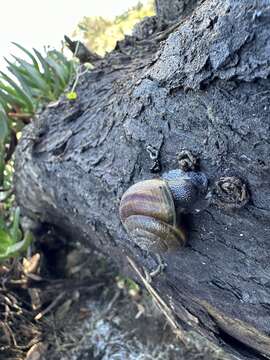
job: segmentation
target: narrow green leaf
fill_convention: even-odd
[[[57,77],[58,75],[59,80],[61,84],[63,90],[66,86],[65,75],[63,69],[53,58],[49,57],[46,60],[49,64],[54,72]]]
[[[12,87],[6,84],[2,81],[0,80],[0,89],[2,89],[6,91],[7,93],[11,94],[16,95],[16,90]],[[1,79],[1,76],[0,78]]]
[[[23,89],[28,95],[32,100],[34,103],[34,98],[39,98],[42,92],[41,89],[40,89],[36,87],[36,83],[30,78],[28,73],[22,68],[15,65],[12,69],[9,65],[8,70],[16,76],[20,83]],[[34,104],[34,108],[36,108],[36,104]],[[16,91],[15,90],[15,95],[17,95]],[[1,89],[1,85],[0,83],[0,87]]]
[[[9,107],[9,106],[4,99],[1,98],[1,95],[0,97],[0,109],[2,109],[2,111],[6,114],[8,113],[10,108]]]
[[[50,66],[47,62],[45,58],[42,56],[40,52],[35,49],[33,49],[35,53],[35,54],[40,62],[42,66],[44,73],[44,75],[47,80],[47,81],[51,81],[53,79],[53,75],[51,71]]]
[[[62,93],[63,92],[63,88],[59,79],[57,76],[54,76],[54,81],[52,85],[53,95],[54,93],[54,99],[57,100]]]
[[[4,182],[5,159],[5,142],[9,134],[8,121],[8,119],[6,114],[2,108],[0,108],[0,186],[2,186]]]
[[[9,258],[18,256],[19,254],[20,253],[27,250],[30,245],[33,241],[33,236],[31,232],[27,231],[26,232],[23,239],[23,240],[20,241],[7,247],[2,252],[0,248],[0,260],[3,260]]]
[[[14,64],[13,64],[7,60],[6,60],[8,64],[9,64],[8,69],[18,80],[23,89],[31,99],[33,95],[31,87],[34,85],[36,85],[31,80],[27,74],[24,69],[20,68]]]
[[[38,71],[39,69],[39,65],[37,61],[33,55],[32,55],[30,51],[29,51],[19,44],[15,42],[12,42],[12,44],[13,44],[20,49],[30,57],[33,63],[33,64]]]
[[[22,59],[15,57],[15,58],[23,68],[27,71],[29,79],[30,77],[31,79],[37,88],[41,89],[44,93],[49,93],[50,91],[50,89],[48,85],[44,79],[43,78],[41,73],[32,65],[28,63]]]
[[[13,244],[12,239],[9,234],[6,230],[0,228],[0,255],[3,252],[5,252],[7,248],[11,245]]]
[[[76,67],[75,63],[72,61],[70,61],[69,64],[69,76],[68,83],[69,83],[74,75],[75,75]]]
[[[19,241],[21,238],[21,232],[19,227],[20,225],[20,209],[21,208],[17,207],[14,213],[14,217],[12,226],[10,230],[10,234],[12,238],[14,243]]]
[[[4,219],[0,216],[0,229],[5,230],[7,230],[6,225],[6,223]]]
[[[9,135],[8,118],[4,110],[1,106],[0,108],[0,144],[4,144],[7,136]]]
[[[15,96],[11,94],[7,94],[0,89],[0,96],[2,99],[2,101],[4,101],[12,107],[17,106],[28,109],[28,103],[27,103],[18,95]],[[31,112],[33,111],[29,109],[29,112]]]
[[[16,83],[16,82],[6,75],[5,73],[1,72],[0,73],[4,79],[6,81],[16,90],[21,99],[23,99],[27,105],[30,110],[31,108],[31,113],[34,109],[34,104],[32,100]]]

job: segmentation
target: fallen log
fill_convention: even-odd
[[[209,348],[214,358],[253,359],[270,359],[270,220],[270,144],[269,140],[270,70],[270,9],[267,1],[211,0],[201,2],[192,13],[145,39],[127,38],[117,44],[116,49],[80,78],[76,90],[78,96],[75,102],[63,98],[56,106],[47,108],[33,124],[27,126],[17,148],[15,182],[17,200],[24,214],[39,224],[51,224],[72,239],[83,241],[113,257],[120,267],[145,283],[183,341],[189,344],[192,334],[197,334],[194,342]],[[163,172],[178,167],[177,154],[187,148],[200,159],[200,169],[207,175],[212,196],[209,206],[198,214],[186,215],[189,238],[186,246],[162,255],[162,260],[167,264],[166,269],[149,284],[142,269],[153,270],[157,264],[155,256],[140,249],[127,234],[120,221],[118,209],[123,192],[135,182],[156,177]]]

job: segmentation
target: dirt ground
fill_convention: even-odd
[[[27,258],[13,260],[1,267],[0,312],[0,359],[11,360],[97,360],[184,359],[186,351],[181,345],[148,294],[141,289],[136,283],[119,275],[112,262],[95,252],[84,248],[79,244],[67,247],[64,239],[55,239],[54,234],[48,231],[39,241]]]
[[[199,341],[195,333],[189,332],[189,343],[184,346],[175,335],[148,293],[132,280],[124,277],[120,274],[111,260],[96,252],[83,247],[80,243],[70,243],[67,239],[56,234],[53,229],[46,229],[36,236],[36,241],[25,257],[14,259],[0,266],[0,360],[153,360],[198,360],[216,360],[225,359],[222,354],[205,347],[204,341]]]

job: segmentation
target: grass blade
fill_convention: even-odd
[[[12,108],[22,108],[24,111],[29,108],[27,103],[25,103],[24,99],[20,98],[19,95],[13,96],[15,95],[4,93],[0,88],[0,98],[7,104]],[[32,114],[32,111],[28,111],[31,112]]]
[[[35,54],[40,62],[42,66],[44,73],[44,75],[48,82],[53,80],[53,74],[50,68],[50,66],[47,62],[46,60],[41,54],[38,50],[34,49]]]
[[[10,245],[1,251],[1,246],[0,249],[0,260],[4,260],[11,257],[15,257],[19,255],[19,253],[20,253],[27,250],[30,245],[33,241],[33,235],[28,231],[27,230],[22,241],[20,241]],[[0,233],[0,244],[1,242],[1,231]]]
[[[15,57],[15,58],[18,62],[26,71],[29,77],[35,85],[35,87],[39,89],[48,95],[50,94],[50,88],[46,82],[43,78],[41,73],[32,65],[28,63],[22,59]]]
[[[5,144],[6,140],[9,135],[8,119],[6,114],[3,108],[0,107],[0,186],[2,186],[4,182],[5,159]]]
[[[21,208],[17,207],[14,213],[14,217],[12,226],[10,230],[10,234],[12,238],[13,242],[13,243],[18,242],[21,238],[21,232],[19,227],[20,225],[20,209]]]
[[[22,88],[27,94],[30,98],[34,95],[33,94],[32,88],[35,84],[29,78],[26,73],[25,70],[6,60],[9,65],[8,68],[9,71],[16,77],[20,84]]]
[[[55,76],[57,76],[60,82],[62,89],[63,90],[66,86],[65,76],[64,73],[63,69],[60,64],[57,63],[52,57],[48,57],[46,60],[52,69],[55,74]]]
[[[29,110],[31,110],[28,112],[33,112],[35,107],[34,104],[33,99],[24,92],[16,83],[16,82],[6,75],[5,73],[1,72],[0,73],[6,82],[7,82],[15,89],[18,94],[19,97],[26,103]]]
[[[12,44],[13,44],[20,49],[26,54],[29,56],[33,63],[33,64],[38,71],[39,71],[39,65],[37,61],[33,55],[32,55],[30,51],[29,51],[19,44],[15,42],[12,42]]]
[[[0,144],[5,142],[6,137],[9,135],[8,119],[6,113],[2,107],[0,105]]]

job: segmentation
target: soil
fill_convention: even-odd
[[[57,360],[116,360],[125,359],[129,360],[142,359],[181,359],[181,347],[170,329],[149,296],[145,293],[131,280],[123,278],[110,270],[113,264],[104,259],[98,254],[88,254],[96,257],[96,265],[95,272],[101,267],[97,264],[101,261],[106,281],[90,296],[75,290],[69,299],[64,302],[50,318],[51,323],[57,324],[57,330],[55,334],[49,334],[47,340],[51,345],[48,355],[48,359]],[[110,271],[112,277],[107,277],[106,272]],[[99,278],[103,275],[99,274]]]
[[[64,239],[55,239],[54,234],[49,231],[41,238],[32,254],[27,259],[17,259],[0,268],[2,272],[1,301],[1,319],[2,329],[0,339],[0,359],[11,360],[98,360],[183,359],[186,351],[179,342],[148,294],[139,287],[135,282],[119,275],[113,263],[94,251],[83,248],[81,244],[76,244],[71,247],[66,245]]]

